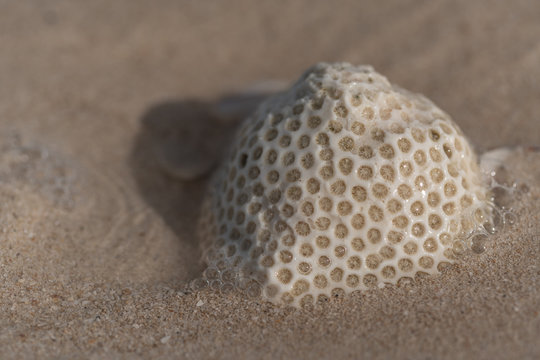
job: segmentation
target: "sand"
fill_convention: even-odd
[[[483,254],[466,253],[461,262],[439,276],[421,279],[406,287],[387,287],[336,300],[310,311],[279,307],[236,293],[221,294],[213,290],[186,291],[186,284],[200,274],[199,253],[193,225],[207,178],[181,182],[174,170],[190,165],[185,154],[194,154],[210,165],[222,149],[235,121],[221,122],[212,111],[217,100],[267,79],[292,81],[307,67],[320,60],[370,64],[401,86],[427,95],[454,118],[480,152],[503,145],[540,145],[540,5],[534,1],[413,1],[357,2],[297,1],[291,2],[130,0],[81,2],[79,1],[1,1],[0,26],[0,343],[1,358],[256,358],[531,359],[540,357],[540,152],[530,148],[515,151],[507,169],[521,190],[508,200],[517,221],[491,237]]]

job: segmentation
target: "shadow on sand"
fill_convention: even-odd
[[[212,103],[193,100],[168,101],[152,105],[142,116],[140,129],[135,139],[129,163],[143,199],[157,212],[180,239],[196,247],[195,228],[200,205],[209,175],[224,151],[237,121],[220,121],[212,112]]]
[[[225,154],[229,143],[238,124],[250,114],[262,100],[268,97],[269,93],[248,94],[226,96],[216,102],[193,100],[165,101],[150,106],[140,119],[140,128],[134,141],[129,160],[129,164],[142,197],[162,218],[180,241],[193,248],[198,249],[196,229],[201,204],[210,174]],[[193,276],[203,269],[194,270]]]

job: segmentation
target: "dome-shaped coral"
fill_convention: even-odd
[[[435,273],[442,264],[454,260],[452,249],[454,242],[485,222],[490,214],[487,202],[487,191],[481,182],[476,156],[459,128],[447,115],[424,97],[396,87],[370,67],[321,63],[308,70],[290,89],[267,100],[241,126],[228,155],[213,178],[202,212],[201,233],[207,269],[204,276],[209,280],[261,288],[265,297],[273,301],[297,304],[315,301],[317,297],[349,292],[386,282],[393,283],[419,273]]]

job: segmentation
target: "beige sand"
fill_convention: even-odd
[[[462,262],[435,278],[422,279],[405,288],[390,287],[342,299],[309,312],[264,305],[235,293],[222,295],[210,290],[191,293],[182,291],[189,280],[199,275],[198,250],[192,229],[205,181],[179,182],[162,170],[183,161],[183,153],[199,144],[205,149],[201,159],[213,158],[231,125],[219,123],[208,112],[216,98],[265,79],[293,80],[306,67],[320,60],[368,63],[403,87],[425,94],[450,113],[480,151],[504,145],[540,145],[540,6],[534,1],[495,2],[491,1],[386,1],[381,4],[343,1],[332,7],[328,1],[261,2],[243,1],[41,1],[1,1],[0,25],[0,357],[5,358],[387,358],[429,359],[434,358],[540,358],[540,153],[531,150],[515,153],[509,172],[529,189],[511,201],[518,222],[492,237],[483,255],[466,254]],[[200,132],[206,128],[210,135],[201,143]]]

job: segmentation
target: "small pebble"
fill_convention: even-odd
[[[166,336],[160,339],[160,342],[163,344],[165,344],[170,340],[171,336],[169,335]]]

